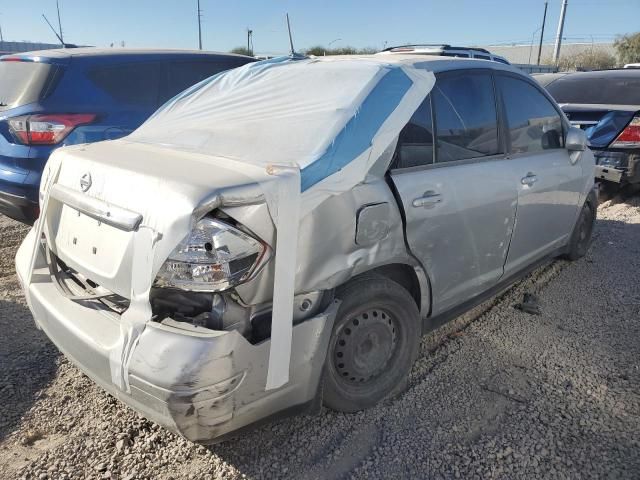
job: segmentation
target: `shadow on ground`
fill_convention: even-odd
[[[0,300],[0,327],[2,331],[0,339],[0,396],[2,403],[0,410],[0,441],[17,428],[23,415],[28,412],[36,400],[38,393],[50,383],[56,374],[58,352],[42,332],[36,328],[31,314],[26,306],[21,303],[4,300]]]

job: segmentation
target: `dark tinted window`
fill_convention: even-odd
[[[54,67],[49,64],[34,62],[10,61],[2,61],[0,64],[0,110],[4,110],[37,101],[41,98],[51,78]]]
[[[499,153],[495,102],[492,81],[489,74],[467,73],[451,76],[446,76],[438,78],[432,93],[437,131],[437,162],[444,162],[467,159],[492,155]]]
[[[134,106],[156,109],[160,102],[160,90],[162,70],[161,63],[139,62],[137,63],[93,68],[88,75],[95,85],[101,89],[118,102]]]
[[[239,65],[238,63],[224,62],[189,61],[177,62],[167,64],[168,71],[167,88],[163,95],[162,102],[168,100],[184,90],[211,76]]]
[[[612,74],[578,73],[564,76],[545,87],[558,103],[608,104],[631,105],[640,105],[640,72],[616,72]]]
[[[535,152],[555,148],[563,148],[562,119],[549,100],[536,88],[525,81],[508,77],[499,77],[498,84],[501,90],[505,107],[511,144],[511,152],[516,153]]]
[[[493,60],[500,63],[505,64],[509,64],[509,62],[501,58],[497,57],[493,57]]]
[[[474,58],[477,58],[486,60],[490,60],[490,57],[487,55],[478,54],[474,54]]]
[[[396,152],[396,157],[393,164],[394,168],[404,168],[416,166],[432,164],[434,156],[433,133],[433,125],[432,121],[430,97],[429,95],[414,114],[408,124],[404,127],[399,136],[398,145]]]

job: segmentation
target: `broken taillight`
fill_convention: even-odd
[[[93,114],[83,113],[81,114],[43,114],[29,115],[10,118],[8,122],[11,131],[15,138],[25,145],[53,145],[57,144],[66,138],[73,129],[80,125],[88,124],[94,121],[97,115]]]
[[[610,146],[620,148],[636,148],[640,147],[640,116],[635,116],[622,132],[618,136]]]

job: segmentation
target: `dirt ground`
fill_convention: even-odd
[[[211,448],[195,445],[150,423],[102,391],[62,357],[44,335],[35,328],[14,274],[13,257],[26,228],[0,216],[0,473],[2,479],[23,478],[46,479],[87,478],[110,479],[332,478],[640,478],[640,198],[617,200],[601,205],[593,246],[587,257],[573,264],[560,260],[533,273],[506,293],[422,339],[421,355],[412,370],[409,386],[401,395],[363,413],[341,414],[325,410],[318,416],[299,416],[271,424]],[[529,315],[514,308],[526,291],[540,296],[542,315]]]

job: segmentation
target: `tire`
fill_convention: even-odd
[[[323,383],[323,400],[326,407],[343,412],[354,412],[371,407],[390,394],[394,393],[404,385],[417,354],[421,335],[420,315],[413,297],[399,284],[381,275],[375,274],[365,274],[352,280],[337,290],[336,297],[342,300],[334,325],[324,368]]]
[[[596,209],[591,202],[585,202],[579,216],[571,236],[568,246],[568,251],[565,258],[571,261],[575,261],[583,257],[587,252],[591,243],[593,229],[596,218]]]

